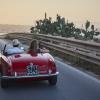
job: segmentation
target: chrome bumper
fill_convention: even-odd
[[[29,75],[25,76],[2,76],[2,79],[23,79],[32,78],[36,78],[49,77],[56,76],[60,73],[58,72],[57,72],[53,74],[47,74],[39,75],[27,76]]]

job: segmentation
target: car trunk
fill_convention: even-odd
[[[15,54],[17,55],[9,56],[10,61],[11,59],[12,65],[11,67],[12,71],[12,75],[17,75],[15,74],[20,75],[26,75],[41,74],[47,74],[48,72],[48,68],[49,70],[48,65],[48,61],[47,57],[46,57],[41,54],[36,55],[24,54]]]

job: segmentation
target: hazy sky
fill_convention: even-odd
[[[100,0],[0,0],[0,24],[19,24],[32,25],[34,21],[39,19],[44,18],[44,13],[47,12],[47,15],[52,17],[54,20],[56,17],[56,15],[57,13],[64,17],[70,21],[72,21],[78,23],[85,23],[86,20],[90,20],[92,22],[100,23]]]

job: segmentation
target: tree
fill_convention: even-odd
[[[94,26],[95,25],[91,25],[91,30],[93,30],[89,33],[91,33],[91,39],[93,39],[94,31],[95,33]]]
[[[32,27],[30,29],[32,34],[33,32],[34,34],[34,27]]]
[[[86,33],[90,25],[90,21],[87,20],[85,24],[86,31]]]
[[[94,25],[91,25],[91,28],[90,26],[90,21],[87,20],[85,24],[85,29],[76,28],[73,22],[69,22],[67,19],[67,22],[66,22],[64,17],[63,17],[58,14],[56,16],[56,20],[54,21],[53,22],[51,17],[48,17],[47,19],[47,14],[45,11],[45,15],[44,19],[36,21],[36,25],[30,29],[32,33],[38,32],[38,33],[42,34],[46,34],[57,35],[65,37],[75,37],[79,39],[83,39],[87,40],[89,39],[93,39],[93,36],[96,32],[95,28],[94,30]],[[92,29],[90,30],[89,30],[89,26],[90,28]]]
[[[87,20],[85,24],[85,28],[86,30],[84,38],[87,39],[89,39],[90,34],[88,30],[88,29],[90,26],[90,21]]]
[[[94,25],[91,25],[91,29],[94,33]]]
[[[61,21],[61,16],[57,14],[56,18],[58,23],[62,22]]]

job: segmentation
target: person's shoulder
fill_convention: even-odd
[[[13,50],[13,48],[9,48],[5,51],[9,51]]]

